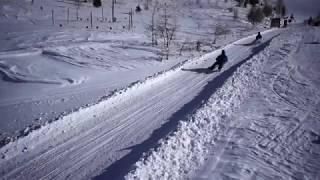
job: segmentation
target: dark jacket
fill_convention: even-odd
[[[260,33],[256,36],[256,40],[262,39],[262,37]]]
[[[228,60],[227,56],[224,54],[220,54],[216,59],[217,63],[224,64],[225,64]]]

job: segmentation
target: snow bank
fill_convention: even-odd
[[[188,119],[181,122],[176,132],[166,139],[161,141],[159,147],[155,150],[145,155],[145,157],[135,164],[136,169],[127,175],[125,179],[184,179],[185,176],[197,169],[204,161],[209,149],[215,144],[215,136],[223,130],[223,125],[229,115],[237,109],[242,101],[248,94],[251,89],[257,86],[258,75],[266,60],[265,56],[270,52],[270,47],[254,57],[244,64],[236,71],[232,77],[228,79],[224,86],[215,93],[202,108],[201,108],[192,116]]]

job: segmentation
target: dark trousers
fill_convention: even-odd
[[[211,66],[209,68],[210,70],[214,70],[217,65],[218,67],[219,72],[222,68],[223,66],[223,63],[216,62]]]

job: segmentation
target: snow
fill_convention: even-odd
[[[318,141],[320,129],[319,114],[320,95],[319,90],[319,73],[314,70],[319,68],[319,59],[315,58],[319,52],[314,45],[305,46],[306,40],[311,37],[318,38],[320,31],[316,29],[310,30],[303,28],[295,28],[281,34],[268,48],[251,59],[239,68],[237,72],[193,115],[179,124],[178,130],[169,137],[161,141],[159,147],[152,151],[137,163],[135,170],[126,175],[127,179],[249,179],[316,179],[320,177],[319,170],[319,162],[320,158]]]
[[[63,178],[70,176],[75,179],[102,173],[104,167],[110,166],[101,177],[103,178],[112,179],[128,171],[132,163],[139,159],[141,154],[146,151],[169,132],[175,129],[179,120],[197,109],[207,97],[211,95],[242,63],[265,48],[279,32],[272,30],[265,33],[265,39],[262,43],[252,47],[235,45],[230,45],[225,48],[230,57],[230,64],[226,65],[226,71],[220,76],[216,74],[209,75],[193,71],[203,67],[207,67],[213,63],[211,59],[217,56],[221,50],[217,50],[198,59],[187,61],[175,68],[143,82],[135,84],[128,88],[121,91],[93,106],[81,109],[54,122],[43,127],[27,136],[7,145],[0,150],[5,157],[0,163],[6,165],[4,177],[18,179],[23,177],[46,178]],[[253,40],[254,35],[234,43],[246,43]],[[45,166],[36,168],[40,162],[47,162]],[[120,166],[124,172],[119,172]],[[52,159],[52,156],[58,157]],[[239,54],[234,51],[238,50]]]
[[[0,32],[0,112],[1,116],[0,127],[0,140],[2,145],[24,135],[22,131],[27,128],[31,129],[56,120],[61,116],[72,113],[80,108],[95,104],[100,100],[118,90],[123,89],[134,82],[142,81],[147,77],[168,70],[186,60],[212,51],[240,38],[258,31],[261,27],[256,28],[247,23],[243,23],[243,16],[240,12],[239,20],[233,20],[232,15],[227,9],[235,4],[231,1],[227,3],[201,2],[203,8],[191,1],[178,1],[178,28],[176,40],[171,48],[172,54],[167,62],[163,58],[163,49],[150,46],[150,33],[145,31],[150,21],[151,10],[142,12],[134,15],[134,29],[129,31],[127,27],[127,15],[123,13],[136,6],[139,2],[134,0],[126,2],[119,1],[116,5],[117,23],[109,22],[110,5],[104,2],[104,15],[107,20],[101,20],[101,8],[93,8],[90,3],[82,3],[78,11],[79,21],[76,17],[77,7],[72,1],[63,1],[35,0],[33,4],[29,1],[14,0],[0,2],[1,13],[0,18],[1,27]],[[214,36],[215,29],[218,26],[228,30],[229,35]],[[202,43],[202,52],[195,52],[195,44],[199,39]],[[87,20],[91,11],[93,15],[93,29],[85,28],[91,24]],[[51,21],[51,9],[54,9],[55,25]],[[186,44],[185,49],[180,51],[182,43]],[[69,23],[67,19],[67,11],[69,7]],[[99,25],[99,29],[94,28]]]
[[[117,23],[109,22],[110,7],[104,3],[105,20],[101,18],[101,9],[91,7],[91,3],[83,3],[79,10],[73,1],[34,0],[14,0],[0,2],[0,116],[0,179],[119,179],[227,179],[253,179],[257,178],[274,179],[318,179],[319,155],[319,60],[319,30],[293,24],[289,29],[273,29],[264,31],[262,42],[254,42],[256,31],[262,31],[267,23],[254,27],[244,20],[247,9],[239,8],[239,19],[233,19],[234,1],[200,1],[200,5],[193,1],[170,1],[168,12],[178,14],[177,34],[170,49],[170,59],[165,61],[161,46],[151,47],[150,34],[145,28],[150,24],[151,10],[134,14],[134,28],[127,30],[127,12],[141,2],[137,0],[117,1],[116,8]],[[207,68],[212,64],[223,48],[230,59],[221,72],[208,72]],[[88,16],[93,12],[93,27],[91,30]],[[201,51],[197,52],[194,45],[201,41]],[[55,12],[55,25],[51,21],[51,9]],[[80,19],[75,16],[78,10]],[[69,10],[70,19],[66,19]]]

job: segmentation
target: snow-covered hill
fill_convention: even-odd
[[[127,179],[193,179],[197,180],[222,179],[320,179],[320,123],[319,119],[320,107],[320,99],[319,82],[320,74],[319,43],[311,43],[320,41],[320,30],[303,27],[296,27],[282,32],[266,49],[254,56],[239,68],[209,100],[193,115],[181,122],[177,131],[167,138],[161,141],[161,145],[136,163],[136,169],[127,175]]]
[[[0,140],[3,145],[21,136],[27,135],[32,129],[36,129],[80,108],[94,104],[115,91],[125,88],[132,83],[143,80],[147,77],[169,69],[186,60],[214,50],[230,42],[257,31],[259,28],[254,28],[244,21],[244,8],[239,14],[239,19],[235,20],[231,11],[234,6],[235,2],[204,1],[197,4],[193,1],[179,1],[171,7],[177,7],[177,31],[171,51],[170,60],[163,60],[163,46],[152,47],[150,33],[146,28],[151,22],[151,16],[154,2],[150,4],[149,10],[144,10],[139,13],[134,13],[133,19],[134,25],[133,29],[128,30],[128,15],[123,13],[128,12],[139,4],[142,8],[144,4],[137,0],[125,1],[118,0],[115,6],[115,15],[118,20],[114,23],[110,22],[111,10],[111,1],[103,1],[103,8],[94,8],[91,3],[81,3],[79,7],[74,1],[68,0],[59,1],[55,0],[6,0],[0,2],[0,44],[0,112],[1,116],[0,127]],[[196,41],[201,42],[201,52],[196,51]],[[91,11],[93,15],[93,27],[91,30],[90,17]],[[54,21],[52,25],[52,9]]]
[[[319,30],[296,25],[286,29],[264,30],[261,42],[254,42],[256,31],[263,30],[263,26],[254,27],[245,21],[246,9],[239,9],[239,19],[233,19],[234,1],[211,0],[207,1],[167,1],[169,15],[176,14],[177,31],[171,47],[169,60],[164,59],[165,50],[159,37],[160,46],[152,46],[150,32],[146,27],[150,25],[154,0],[148,10],[133,14],[134,27],[128,30],[128,12],[139,4],[143,8],[143,2],[138,0],[116,0],[116,22],[110,22],[111,1],[103,1],[104,8],[93,8],[90,3],[78,4],[70,0],[5,0],[0,2],[0,127],[0,179],[124,179],[223,179],[319,179],[319,143],[320,139],[319,106],[319,44]],[[206,68],[211,65],[224,48],[230,59],[221,72],[211,72]],[[195,49],[200,41],[200,51]],[[90,23],[91,11],[92,15],[92,29]]]
[[[263,42],[251,45],[254,35],[231,44],[224,48],[229,56],[229,62],[221,73],[207,73],[206,69],[220,52],[216,51],[201,58],[186,62],[167,72],[135,85],[97,104],[66,116],[0,149],[2,156],[0,161],[1,175],[4,179],[44,178],[64,179],[68,177],[72,179],[87,178],[100,174],[97,179],[115,179],[123,177],[132,167],[135,162],[144,155],[146,159],[136,163],[137,167],[127,178],[148,179],[182,179],[186,177],[198,177],[202,178],[225,177],[241,178],[252,177],[281,178],[285,179],[299,177],[302,173],[305,177],[318,178],[319,123],[317,119],[319,95],[317,89],[319,85],[317,69],[320,61],[311,59],[317,52],[317,43],[310,43],[308,39],[317,38],[318,30],[309,30],[303,27],[298,27],[285,30],[272,30],[263,34]],[[160,139],[162,143],[155,151],[150,150]],[[166,135],[173,131],[172,135],[162,140]],[[306,70],[312,73],[305,75]],[[305,57],[301,63],[301,55]]]

